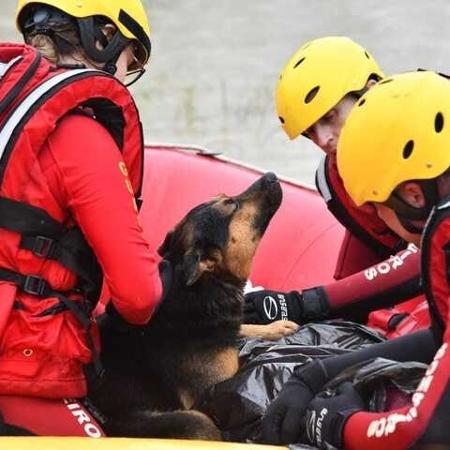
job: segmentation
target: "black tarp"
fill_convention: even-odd
[[[242,342],[240,353],[240,369],[233,378],[213,387],[195,407],[210,416],[222,430],[224,439],[229,441],[252,442],[258,439],[261,419],[269,404],[276,396],[296,366],[305,364],[315,359],[337,355],[385,340],[379,334],[367,327],[350,322],[340,321],[328,321],[304,325],[294,334],[274,343],[255,339]],[[327,388],[331,390],[344,381],[351,380],[364,396],[368,410],[381,411],[406,401],[408,393],[412,392],[423,372],[425,366],[418,363],[401,364],[382,359],[349,368],[327,384]],[[296,445],[295,450],[312,448],[307,446]]]

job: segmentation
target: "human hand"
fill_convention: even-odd
[[[245,295],[244,310],[244,323],[249,324],[268,324],[280,320],[289,320],[299,323],[302,317],[301,304],[302,297],[300,292],[292,291],[288,293],[268,290],[251,291]]]
[[[296,368],[292,376],[283,387],[278,396],[270,405],[262,421],[261,436],[261,441],[270,444],[286,444],[299,442],[300,435],[302,430],[301,426],[303,418],[309,403],[325,384],[329,380],[325,370],[320,360],[316,360],[304,366]]]
[[[365,408],[364,403],[360,395],[350,382],[346,382],[338,388],[335,396],[327,396],[326,393],[319,395],[312,400],[308,406],[304,420],[304,425],[306,432],[307,443],[322,449],[336,448],[340,449],[343,448],[343,432],[345,424],[348,419],[352,414]]]

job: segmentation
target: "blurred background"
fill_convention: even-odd
[[[450,73],[450,0],[395,0],[390,2],[373,0],[144,0],[151,21],[153,50],[150,66],[144,77],[132,89],[141,111],[147,142],[197,144],[308,184],[313,184],[315,170],[322,153],[303,137],[291,143],[281,130],[274,108],[274,88],[280,71],[292,53],[305,41],[325,35],[347,35],[366,47],[374,56],[386,73],[426,68]],[[0,0],[0,40],[20,40],[14,24],[16,0]]]

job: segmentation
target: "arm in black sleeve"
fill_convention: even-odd
[[[362,349],[345,354],[328,358],[322,361],[324,367],[329,381],[345,369],[353,365],[379,357],[389,359],[400,362],[415,361],[429,364],[432,360],[439,346],[436,343],[433,333],[431,329],[423,330],[395,339],[372,345]]]

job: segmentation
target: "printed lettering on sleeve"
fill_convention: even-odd
[[[366,279],[370,281],[374,280],[377,276],[381,275],[385,275],[396,269],[404,264],[404,262],[409,256],[418,252],[418,248],[415,244],[410,243],[406,249],[396,255],[392,255],[389,259],[367,269],[364,272]]]
[[[385,437],[395,432],[397,427],[397,424],[412,421],[418,417],[418,409],[432,383],[435,374],[440,362],[447,352],[448,344],[444,343],[440,348],[436,354],[435,357],[418,386],[417,389],[412,398],[412,403],[413,405],[406,414],[394,413],[380,419],[375,420],[370,423],[367,432],[367,438],[378,438]]]

